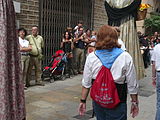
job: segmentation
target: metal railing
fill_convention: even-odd
[[[44,51],[45,59],[43,62],[43,65],[47,65],[51,57],[54,53],[56,51],[59,49],[60,49],[60,43],[62,39],[62,35],[65,29],[69,26],[73,28],[77,23],[80,19],[81,20],[84,22],[84,27],[86,28],[90,28],[92,27],[93,19],[92,21],[93,7],[93,1],[95,0],[39,0],[40,4],[40,20],[39,24],[40,28],[40,33],[43,37],[45,42],[45,47]]]

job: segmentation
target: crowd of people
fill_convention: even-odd
[[[69,27],[68,27],[64,33],[63,38],[61,44],[61,48],[67,55],[67,59],[69,66],[68,64],[69,69],[68,69],[70,74],[74,74],[75,75],[79,74],[83,74],[83,68],[86,56],[87,56],[87,54],[93,51],[94,51],[95,47],[96,37],[96,32],[89,29],[84,30],[83,23],[82,21],[79,21],[77,26],[73,29]]]
[[[65,75],[66,74],[72,75],[83,74],[83,69],[86,57],[88,54],[95,50],[96,36],[96,32],[89,29],[84,30],[83,24],[82,20],[81,22],[80,20],[75,28],[67,27],[65,31],[62,36],[62,40],[60,45],[60,49],[61,49],[65,52],[67,60],[65,71]],[[23,80],[25,87],[25,89],[30,86],[30,82],[32,75],[32,70],[34,66],[35,72],[35,77],[36,85],[39,85],[44,86],[44,82],[43,82],[41,77],[42,75],[41,64],[43,56],[44,41],[42,37],[38,33],[38,26],[33,26],[32,29],[32,34],[27,36],[27,32],[24,28],[20,28],[18,31],[19,39],[19,43],[21,55],[21,60],[23,75]]]
[[[156,88],[157,98],[157,103],[156,107],[157,107],[156,113],[156,117],[155,120],[160,120],[160,116],[159,111],[160,113],[160,88],[159,90],[160,86],[160,43],[159,45],[160,41],[160,34],[157,32],[153,32],[155,33],[151,36],[147,35],[144,35],[140,32],[138,32],[139,39],[141,52],[143,57],[144,65],[145,68],[147,68],[151,63],[152,67],[152,85]]]
[[[148,67],[151,63],[151,59],[153,52],[154,45],[155,47],[159,42],[160,38],[160,34],[157,33],[159,32],[154,32],[154,34],[150,36],[149,35],[145,35],[140,32],[138,32],[139,39],[140,45],[141,53],[143,57],[144,65],[145,68],[149,68]]]
[[[69,74],[69,78],[72,75],[83,74],[83,71],[86,58],[88,54],[94,51],[95,51],[95,47],[97,40],[96,31],[91,31],[93,30],[89,29],[84,30],[83,23],[83,21],[79,21],[77,25],[72,29],[71,27],[67,27],[65,31],[62,36],[62,40],[60,45],[60,49],[61,49],[65,52],[67,60],[65,71],[65,74]],[[23,79],[25,87],[25,89],[30,86],[30,82],[32,75],[32,71],[34,65],[35,71],[35,77],[36,85],[39,85],[44,86],[44,82],[43,82],[41,77],[42,75],[41,64],[43,55],[44,41],[42,37],[43,36],[38,35],[38,27],[33,25],[32,30],[32,34],[27,36],[27,32],[24,28],[20,28],[18,31],[21,56],[22,69],[23,73]],[[119,44],[121,44],[121,49],[126,50],[125,46],[123,42],[120,38],[120,29],[117,27],[112,27],[117,31],[119,39],[118,40]]]
[[[139,110],[138,105],[138,99],[137,95],[138,91],[138,83],[136,77],[136,73],[134,65],[132,58],[129,53],[128,53],[124,44],[120,37],[120,29],[117,27],[113,27],[106,25],[102,26],[98,32],[88,29],[84,30],[82,21],[79,21],[76,27],[74,28],[67,27],[65,31],[62,36],[62,40],[60,46],[61,49],[65,52],[67,60],[65,73],[72,75],[83,74],[82,87],[82,97],[81,102],[79,107],[79,111],[80,115],[84,115],[86,108],[86,101],[90,88],[96,84],[97,76],[99,76],[99,71],[101,71],[102,65],[111,71],[113,79],[116,84],[117,93],[120,97],[120,102],[115,109],[105,108],[100,105],[93,99],[93,104],[96,116],[100,120],[105,117],[109,119],[113,117],[113,119],[121,117],[123,119],[127,119],[127,98],[127,91],[128,91],[132,100],[131,109],[132,117],[135,117],[138,113]],[[31,75],[33,65],[35,69],[35,77],[36,85],[45,86],[41,78],[42,73],[41,66],[42,57],[43,57],[42,53],[44,46],[44,42],[42,37],[38,33],[38,26],[32,26],[32,35],[27,35],[26,29],[22,28],[18,29],[19,38],[19,42],[21,54],[21,59],[23,74],[23,80],[26,89],[30,85]],[[141,54],[143,55],[144,65],[146,69],[151,63],[155,64],[156,59],[153,48],[158,44],[160,39],[160,35],[156,32],[150,37],[139,32],[138,32]],[[153,84],[156,85],[156,72],[153,72]],[[153,71],[157,71],[155,67]],[[123,93],[121,88],[124,88]],[[152,57],[153,62],[150,61]],[[124,110],[122,114],[122,109]]]
[[[109,21],[110,25],[121,25],[120,29],[117,27],[113,27],[106,25],[102,26],[97,33],[88,29],[84,30],[82,21],[81,20],[74,29],[70,28],[67,28],[63,35],[63,38],[60,47],[63,49],[67,56],[68,62],[68,72],[73,71],[73,74],[83,74],[82,85],[82,92],[79,107],[79,114],[84,115],[86,111],[86,102],[88,94],[91,88],[91,97],[93,101],[93,106],[97,120],[115,120],[113,119],[122,120],[127,120],[127,91],[130,95],[131,101],[131,113],[132,117],[137,117],[139,110],[138,89],[139,85],[136,76],[136,66],[139,74],[140,72],[141,65],[139,53],[135,50],[140,47],[137,43],[137,33],[135,32],[135,28],[134,16],[130,15],[122,16],[116,18],[109,14]],[[30,86],[31,74],[34,65],[35,73],[35,77],[36,85],[45,86],[41,78],[42,71],[41,70],[41,63],[43,55],[44,42],[42,36],[38,35],[38,26],[32,26],[32,35],[27,35],[27,31],[23,28],[18,29],[19,43],[17,41],[15,22],[15,15],[13,1],[9,0],[3,0],[0,3],[1,9],[0,13],[2,13],[0,18],[1,30],[0,28],[1,47],[0,51],[1,55],[1,82],[0,86],[1,96],[1,112],[0,119],[19,120],[25,120],[26,118],[24,94],[23,85],[24,84],[26,88]],[[152,83],[157,89],[157,103],[156,120],[160,120],[160,43],[160,35],[156,32],[150,37],[146,35],[142,35],[139,31],[139,40],[144,62],[144,66],[147,68],[150,63],[152,64]],[[135,5],[139,6],[140,0],[134,1],[129,7],[125,7],[133,1],[131,0],[124,0],[120,1],[106,0],[105,6],[109,11],[115,10],[115,13],[111,12],[114,16],[117,11],[124,13],[121,9],[125,8],[126,10],[135,6],[135,9],[137,9]],[[21,60],[23,76],[23,83],[21,79],[21,70],[19,56],[19,49],[21,53]],[[120,38],[120,30],[123,30],[121,35],[122,41]],[[134,9],[131,9],[130,13],[134,12]],[[136,61],[139,64],[134,64],[134,61]],[[126,42],[124,46],[122,40]],[[135,51],[135,56],[131,57]],[[113,6],[113,9],[109,5]]]

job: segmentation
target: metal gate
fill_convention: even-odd
[[[39,24],[40,28],[40,33],[43,37],[45,42],[45,47],[44,51],[45,59],[43,63],[43,65],[46,65],[49,61],[49,60],[56,50],[57,51],[60,47],[60,43],[62,40],[62,35],[66,28],[67,27],[72,27],[76,26],[78,21],[81,20],[84,22],[84,27],[87,28],[92,28],[92,24],[93,8],[93,0],[39,0],[40,4],[40,20]]]

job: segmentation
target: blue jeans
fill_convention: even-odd
[[[156,84],[157,92],[157,107],[156,116],[156,120],[160,120],[160,72],[157,72],[157,80]]]
[[[127,120],[127,104],[125,103],[120,103],[116,108],[110,109],[101,107],[100,105],[95,102],[93,102],[94,108],[94,109],[96,116],[97,120]]]

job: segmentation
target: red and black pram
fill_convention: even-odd
[[[49,66],[44,67],[42,75],[42,80],[46,79],[44,78],[49,78],[50,80],[50,82],[52,82],[57,79],[65,80],[64,79],[66,78],[64,73],[67,61],[66,55],[63,50],[59,50],[55,52],[55,55],[53,55],[48,65]]]

